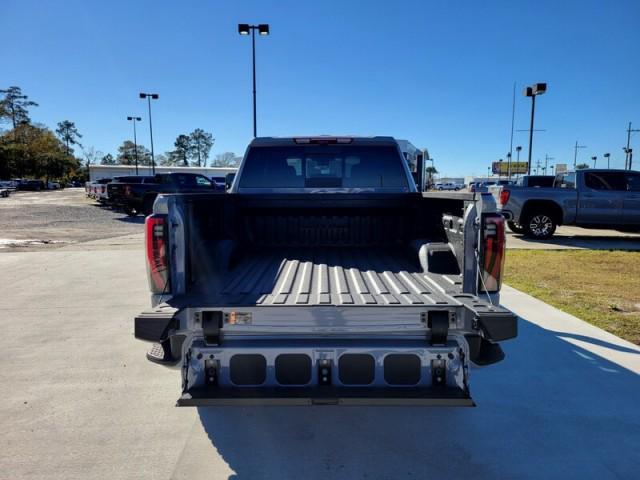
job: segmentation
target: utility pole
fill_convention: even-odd
[[[633,122],[629,122],[627,132],[627,142],[625,150],[624,148],[625,154],[625,169],[631,170],[632,151],[630,148],[630,142],[631,134],[636,132],[640,132],[640,129],[631,129],[632,123]]]
[[[548,164],[549,160],[553,160],[556,158],[548,156],[548,154],[545,154],[545,164],[544,171],[546,175],[546,173],[548,168]]]
[[[583,145],[579,145],[577,140],[576,140],[574,148],[574,164],[573,162],[574,171],[575,171],[577,163],[577,155],[578,149],[584,148],[588,148],[587,147]]]
[[[516,83],[515,81],[513,85],[512,103],[512,107],[511,130],[510,141],[509,154],[508,156],[510,160],[511,159],[513,147],[514,124],[515,115],[515,111],[516,89]],[[510,172],[509,175],[510,177]]]

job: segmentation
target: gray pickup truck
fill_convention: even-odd
[[[322,137],[314,138],[255,138],[248,148],[229,192],[160,194],[146,223],[146,255],[153,307],[135,318],[135,338],[154,343],[146,357],[151,361],[180,369],[183,382],[178,406],[264,404],[302,404],[473,405],[469,388],[469,366],[497,363],[505,357],[498,342],[517,336],[516,315],[498,305],[505,245],[504,222],[490,194],[418,192],[396,141],[390,137]]]
[[[522,233],[533,238],[544,239],[552,236],[558,225],[575,225],[586,228],[605,228],[628,232],[640,232],[640,172],[624,170],[596,169],[585,169],[557,176],[552,187],[526,187],[512,186],[492,187],[490,190],[497,202],[499,211],[506,217],[508,227],[516,233]]]

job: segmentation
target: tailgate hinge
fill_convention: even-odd
[[[431,329],[431,334],[430,341],[431,345],[442,345],[446,344],[447,340],[449,325],[449,312],[445,310],[439,311],[429,311],[428,314],[427,326]]]

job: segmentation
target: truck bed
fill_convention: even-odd
[[[237,264],[224,274],[224,281],[210,282],[196,286],[195,290],[200,294],[206,294],[207,303],[220,305],[291,306],[372,306],[443,305],[452,303],[452,298],[437,290],[434,285],[421,270],[416,254],[405,248],[361,248],[300,247],[296,248],[273,248],[243,253]]]

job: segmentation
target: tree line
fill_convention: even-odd
[[[80,160],[74,156],[74,145],[81,146],[79,140],[81,136],[72,121],[64,120],[58,123],[55,132],[41,124],[33,124],[28,111],[33,107],[38,107],[38,104],[22,93],[20,87],[12,86],[5,89],[0,89],[0,123],[9,123],[9,129],[0,131],[0,179],[19,178],[25,177],[50,179],[51,178],[71,180],[80,179],[82,175]]]
[[[142,144],[136,144],[130,140],[124,140],[114,154],[97,151],[94,147],[85,147],[80,141],[83,137],[72,120],[59,121],[54,132],[46,126],[38,123],[32,123],[29,112],[31,108],[40,106],[21,91],[20,87],[12,86],[5,89],[0,89],[0,124],[4,123],[9,125],[9,130],[0,130],[0,179],[21,178],[38,178],[66,180],[82,180],[88,177],[88,166],[92,164],[113,165],[133,165],[137,161],[140,166],[151,165],[152,160],[150,151]],[[178,135],[174,143],[174,149],[154,156],[156,165],[169,166],[218,166],[223,167],[236,166],[241,158],[232,152],[218,153],[209,164],[211,150],[215,141],[212,134],[197,127],[192,133]],[[76,149],[81,150],[78,155]]]

